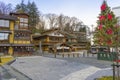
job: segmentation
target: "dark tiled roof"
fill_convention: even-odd
[[[18,20],[17,17],[12,16],[8,15],[6,15],[0,14],[0,19],[11,20],[16,21],[14,20]]]
[[[27,32],[32,33],[30,30],[13,30],[16,32]]]
[[[56,31],[64,35],[65,37],[70,38],[75,38],[77,37],[73,34],[60,30],[56,28],[55,29],[51,29],[42,33],[42,35],[47,35],[54,32],[55,31]]]
[[[47,36],[48,35],[49,37],[49,34],[55,32],[56,31],[62,34],[67,38],[75,38],[77,37],[73,34],[63,31],[56,29],[51,29],[42,33],[40,34],[42,35],[34,35],[33,38],[38,38],[42,36]]]
[[[30,16],[26,13],[19,12],[15,13],[10,13],[10,15],[25,15]]]
[[[76,35],[63,31],[58,31],[61,33],[66,37],[69,38],[76,38]]]

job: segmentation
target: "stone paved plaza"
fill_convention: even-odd
[[[96,60],[96,57],[88,57],[72,58],[63,58],[59,56],[57,58],[51,57],[53,56],[49,57],[45,55],[46,56],[37,56],[27,57],[23,57],[17,58],[16,62],[14,62],[11,66],[18,70],[29,77],[33,80],[94,80],[94,78],[95,78],[108,75],[112,75],[111,62],[103,61]]]

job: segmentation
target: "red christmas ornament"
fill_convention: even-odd
[[[105,19],[105,16],[101,15],[99,18],[100,22],[101,21]]]
[[[109,29],[105,32],[110,35],[111,34],[113,33],[112,29]]]
[[[112,43],[111,39],[110,41],[109,39],[107,42],[108,45],[111,45]]]
[[[112,15],[110,14],[107,15],[108,19],[108,20],[112,20]]]
[[[103,12],[106,8],[106,4],[104,4],[106,3],[102,4],[101,9]]]
[[[102,29],[102,25],[100,24],[98,27],[99,31],[100,30]]]

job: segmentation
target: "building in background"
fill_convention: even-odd
[[[120,5],[119,7],[115,7],[112,9],[115,15],[118,19],[118,23],[120,26]]]
[[[71,46],[69,46],[66,42],[66,41],[72,43],[70,42],[75,42],[76,40],[73,36],[69,36],[69,39],[68,36],[65,36],[69,34],[65,34],[62,30],[61,32],[59,29],[51,29],[49,30],[48,30],[44,32],[40,35],[33,35],[32,39],[33,37],[33,42],[35,46],[35,47],[39,49],[39,43],[41,42],[42,51],[45,52],[52,52],[52,54],[55,50],[65,52],[66,51],[70,51]]]
[[[4,54],[9,55],[13,55],[18,56],[18,55],[22,56],[20,55],[24,55],[33,54],[31,53],[32,51],[33,45],[31,43],[31,31],[29,30],[28,21],[28,17],[30,16],[24,13],[10,13],[10,15],[0,15],[0,53],[4,53],[2,54],[6,55]]]
[[[49,30],[37,35],[33,35],[33,42],[37,50],[38,49],[39,51],[39,45],[41,41],[41,43],[42,51],[45,52],[52,52],[55,50],[53,49],[57,49],[54,51],[61,52],[65,52],[76,51],[89,49],[88,48],[89,45],[87,44],[91,42],[88,42],[88,39],[87,41],[85,36],[87,34],[83,32],[75,32],[71,33],[59,30],[60,29],[51,29]]]
[[[7,15],[2,15],[1,13],[0,18],[0,54],[3,55],[9,55],[7,54],[12,55],[13,53],[13,48],[12,47],[14,34],[13,30],[14,30],[15,21],[19,20],[17,19],[18,18],[13,16]]]

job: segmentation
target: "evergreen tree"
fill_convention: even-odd
[[[118,39],[119,39],[118,35],[120,35],[118,33],[120,29],[120,27],[118,27],[117,23],[117,19],[114,14],[111,10],[109,6],[107,4],[105,0],[104,0],[101,6],[101,13],[100,13],[98,18],[99,18],[97,22],[97,26],[94,36],[94,41],[95,43],[103,46],[114,47],[118,45],[119,41]]]
[[[21,3],[16,5],[15,10],[16,12],[23,13],[27,13],[27,7],[25,3],[24,5],[24,0],[22,0]]]
[[[29,18],[29,25],[31,29],[31,30],[35,29],[36,26],[39,22],[39,12],[35,3],[33,1],[32,3],[28,2],[27,7],[27,12],[30,17]]]
[[[25,2],[22,0],[23,1],[19,4],[17,4],[15,8],[16,12],[21,13],[27,13],[29,16],[29,26],[31,31],[34,32],[36,28],[36,26],[39,22],[39,12],[37,7],[35,3],[33,1],[32,3],[28,1],[28,4],[27,5],[23,3]]]

